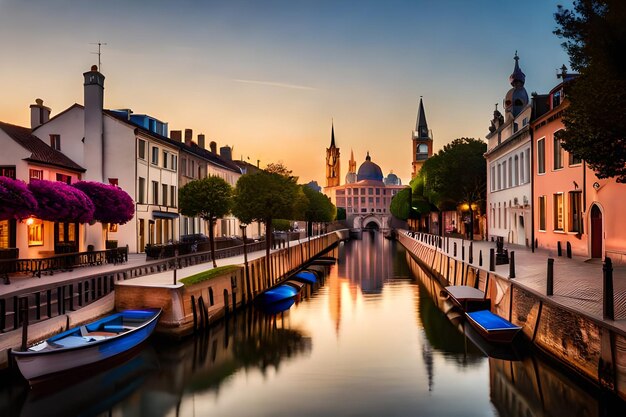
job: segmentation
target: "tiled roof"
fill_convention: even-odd
[[[69,169],[74,171],[85,172],[85,169],[77,164],[64,154],[52,148],[39,138],[31,134],[31,129],[2,122],[0,122],[0,129],[2,130],[15,141],[27,150],[31,152],[31,156],[27,160],[37,162]]]

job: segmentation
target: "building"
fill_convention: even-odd
[[[336,147],[335,143],[334,126],[334,122],[331,126],[331,142],[330,147],[326,149],[326,187],[336,187],[340,185],[340,149]]]
[[[598,179],[595,174],[584,161],[563,149],[556,133],[564,128],[562,116],[569,103],[567,99],[568,88],[575,82],[575,75],[567,74],[564,66],[559,77],[563,80],[546,95],[536,97],[536,117],[530,122],[533,135],[533,150],[534,238],[538,247],[556,251],[559,242],[565,255],[568,244],[573,254],[589,258],[611,257],[614,262],[626,263],[626,228],[623,224],[623,208],[626,204],[625,185],[616,183],[615,179]]]
[[[509,78],[512,87],[507,93],[503,101],[505,116],[495,109],[487,136],[488,146],[485,156],[487,164],[487,238],[503,237],[506,242],[523,245],[529,245],[531,240],[531,188],[530,151],[531,143],[530,124],[532,109],[525,87],[525,76],[519,65],[519,58],[516,53],[514,59],[515,63],[513,72]]]
[[[50,134],[48,143],[33,134],[30,128],[0,122],[0,143],[3,150],[0,154],[0,175],[21,180],[27,183],[32,179],[37,179],[73,183],[81,179],[86,170],[61,152],[62,146],[60,136]],[[77,223],[43,221],[33,217],[19,222],[15,220],[0,220],[0,250],[12,248],[17,248],[21,258],[37,258],[74,251],[78,249],[85,226]],[[43,104],[43,100],[37,99],[37,103],[31,106],[31,126],[36,126],[48,120],[51,110]]]
[[[412,178],[416,177],[425,161],[433,155],[433,143],[432,132],[428,128],[422,99],[420,96],[420,100],[416,124],[416,129],[412,133],[412,148],[413,152],[412,173]]]

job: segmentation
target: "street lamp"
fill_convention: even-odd
[[[240,228],[242,233],[243,245],[244,262],[245,268],[245,277],[246,281],[247,291],[248,300],[250,301],[252,296],[251,293],[251,288],[249,274],[247,254],[246,230],[248,225],[244,223],[240,223]]]

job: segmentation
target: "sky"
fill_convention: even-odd
[[[392,171],[406,184],[410,179],[412,157],[411,132],[415,127],[419,99],[422,95],[428,124],[433,133],[435,151],[457,137],[485,138],[495,103],[500,103],[510,87],[508,80],[514,66],[513,55],[518,51],[528,93],[545,93],[558,83],[556,69],[570,61],[553,32],[557,3],[571,8],[570,1],[540,0],[517,1],[497,0],[327,1],[323,0],[239,1],[0,0],[0,121],[29,126],[29,105],[39,98],[57,114],[75,103],[83,103],[82,73],[98,62],[96,42],[103,42],[101,71],[105,76],[105,108],[131,108],[135,113],[150,115],[169,124],[170,130],[193,129],[194,136],[201,133],[218,144],[234,146],[232,157],[263,166],[271,162],[282,162],[305,182],[312,180],[325,185],[325,149],[330,143],[331,122],[335,128],[336,145],[341,149],[341,177],[346,175],[351,149],[359,166],[369,151],[373,161],[380,165],[385,175]]]

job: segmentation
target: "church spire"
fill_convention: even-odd
[[[520,82],[522,87],[524,85],[525,81],[525,75],[522,71],[519,66],[519,57],[516,50],[514,58],[515,62],[515,64],[513,73],[510,75],[509,80],[511,84],[511,85],[515,87],[515,83]]]
[[[426,138],[428,137],[428,126],[426,120],[422,97],[420,95],[420,100],[417,118],[416,125],[416,132],[418,133],[419,137]]]
[[[334,126],[334,121],[331,121],[331,142],[330,147],[332,148],[336,147],[335,143]]]

